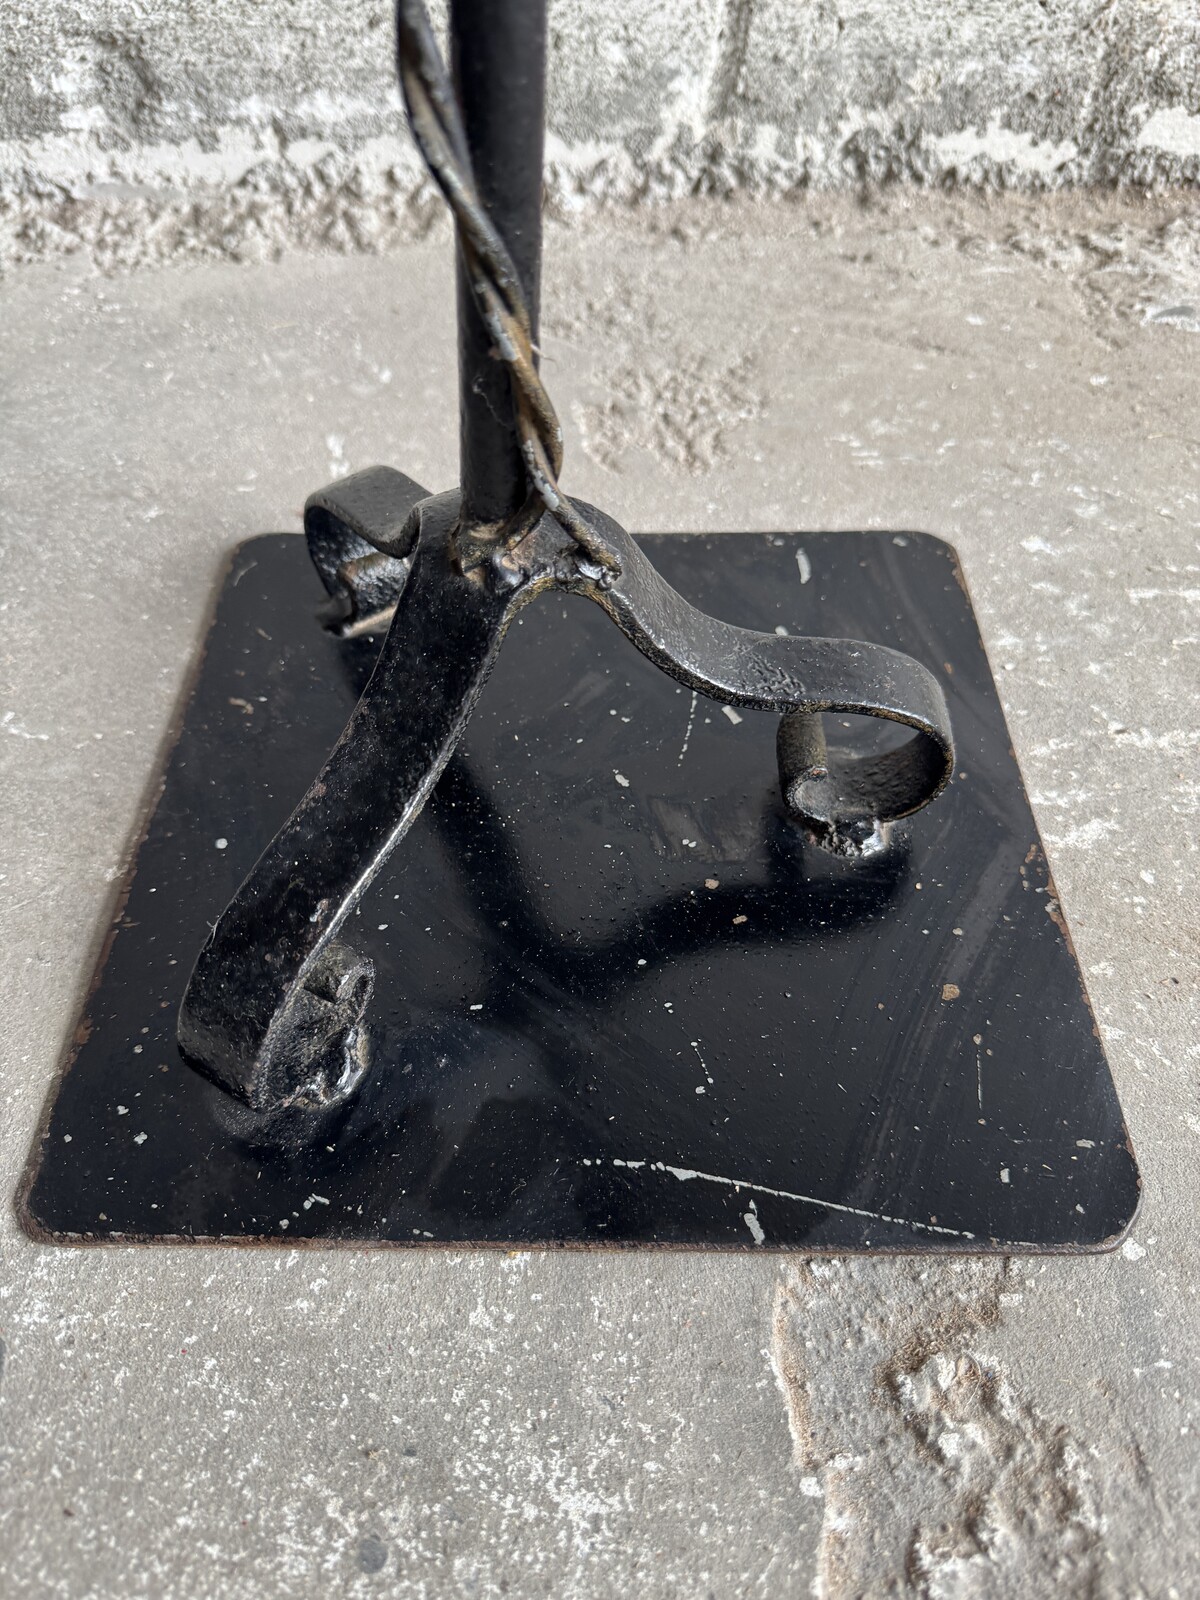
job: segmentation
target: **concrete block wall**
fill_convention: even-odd
[[[1200,182],[1200,9],[1193,0],[553,0],[548,194],[562,208],[704,193],[772,193],[883,182],[1038,189],[1088,184],[1159,186]],[[214,0],[204,7],[153,0],[9,1],[0,51],[0,263],[84,250],[105,266],[192,256],[258,257],[292,243],[357,252],[421,232],[435,213],[404,130],[392,67],[390,7],[375,0]]]

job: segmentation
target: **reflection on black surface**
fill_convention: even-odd
[[[867,860],[806,876],[806,858],[826,864],[777,802],[767,802],[759,820],[768,877],[733,889],[667,895],[636,909],[604,939],[566,939],[552,924],[512,834],[467,758],[459,753],[449,765],[427,807],[444,849],[445,862],[469,892],[491,980],[481,1002],[488,1025],[442,1022],[387,1039],[387,1057],[370,1073],[351,1104],[320,1115],[296,1110],[263,1116],[228,1102],[217,1114],[248,1156],[308,1172],[323,1147],[335,1172],[351,1149],[360,1168],[369,1168],[368,1147],[388,1147],[388,1175],[405,1187],[426,1190],[431,1211],[458,1222],[496,1223],[531,1198],[553,1154],[617,1152],[631,1131],[608,1110],[589,1116],[588,1100],[600,1085],[587,1079],[605,1071],[585,1043],[594,1021],[625,1001],[639,950],[653,950],[655,963],[668,969],[728,940],[734,915],[748,917],[738,943],[801,946],[806,940],[836,938],[886,914],[904,884],[909,855],[903,830],[891,849]],[[591,1227],[603,1194],[604,1226],[626,1235],[652,1230],[653,1207],[601,1169],[585,1185]],[[729,1159],[705,1106],[687,1108],[692,1158],[702,1151],[715,1166]],[[668,1084],[659,1088],[647,1074],[640,1117],[653,1123],[681,1115]],[[371,1203],[387,1208],[389,1192],[376,1192]]]
[[[368,1144],[386,1143],[391,1175],[427,1192],[431,1210],[457,1221],[497,1222],[515,1208],[543,1173],[551,1151],[607,1151],[613,1133],[585,1111],[590,1086],[580,1082],[580,1019],[620,1004],[629,988],[638,950],[653,950],[655,964],[667,968],[727,940],[734,916],[747,919],[739,943],[797,946],[812,938],[830,939],[884,915],[904,885],[909,855],[907,830],[897,828],[890,849],[834,870],[786,812],[775,790],[761,802],[758,826],[767,873],[762,883],[708,891],[701,899],[683,890],[640,905],[605,938],[587,938],[554,926],[512,829],[501,816],[483,779],[460,748],[451,760],[426,808],[443,848],[445,862],[470,896],[491,977],[483,1002],[489,1026],[415,1028],[401,1041],[389,1037],[387,1060],[378,1062],[350,1104],[319,1114],[297,1109],[261,1115],[239,1105],[221,1106],[217,1115],[248,1157],[311,1169],[311,1154],[321,1147],[341,1161],[350,1147],[365,1167]],[[600,1168],[588,1183],[590,1223],[643,1231],[651,1222],[615,1205],[613,1177]],[[353,692],[362,693],[373,667],[379,641],[363,637],[342,642],[338,659]],[[718,1140],[700,1125],[692,1136],[717,1164],[725,1157]],[[515,1049],[524,1059],[496,1095],[497,1068]],[[388,1194],[378,1193],[372,1203],[386,1206]],[[609,1210],[597,1219],[598,1195]],[[628,1203],[627,1184],[615,1186]]]
[[[582,601],[570,619],[547,604],[513,630],[459,755],[347,934],[379,968],[370,1024],[374,1068],[353,1101],[327,1113],[257,1117],[179,1062],[171,1029],[190,961],[212,919],[311,780],[371,670],[379,639],[333,640],[307,625],[314,581],[298,539],[257,540],[245,580],[227,589],[109,962],[90,1007],[91,1031],[59,1089],[27,1215],[55,1236],[632,1243],[642,1241],[751,1245],[748,1182],[767,1242],[811,1248],[946,1247],[963,1228],[987,1240],[1093,1245],[1124,1226],[1136,1198],[1137,1173],[1073,959],[1046,902],[1051,886],[969,609],[941,545],[871,536],[805,536],[815,578],[803,596],[822,632],[870,637],[956,669],[948,685],[965,778],[874,858],[840,861],[805,843],[773,792],[773,718],[696,730],[685,767],[679,754],[688,702]],[[794,623],[795,539],[738,541],[656,540],[655,562],[694,602],[747,623]],[[618,760],[635,788],[617,789]]]
[[[812,871],[813,858],[821,855],[786,814],[776,795],[762,810],[761,829],[769,876],[762,884],[710,890],[699,901],[691,893],[672,894],[637,910],[636,916],[607,939],[573,947],[562,942],[541,909],[532,876],[520,860],[510,831],[499,816],[483,783],[461,755],[454,756],[429,803],[429,811],[446,845],[448,860],[458,864],[478,910],[480,921],[510,960],[551,973],[555,982],[595,1003],[626,983],[632,947],[652,946],[663,961],[690,956],[727,937],[732,917],[753,910],[744,938],[795,943],[852,929],[885,913],[901,888],[908,865],[908,835],[901,827],[888,850],[854,863],[852,871],[823,876]]]

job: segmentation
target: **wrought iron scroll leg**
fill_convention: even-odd
[[[598,509],[577,501],[577,510],[618,559],[619,577],[603,584],[583,576],[567,585],[597,601],[642,654],[674,679],[720,703],[783,713],[776,742],[781,790],[788,809],[823,844],[844,855],[870,853],[884,841],[888,825],[931,802],[951,778],[954,756],[949,716],[942,688],[931,672],[913,658],[884,646],[859,640],[766,634],[732,625],[698,610],[669,585],[623,528]],[[821,714],[844,713],[881,719],[912,729],[911,736],[895,748],[875,756],[827,750]]]
[[[475,705],[509,622],[528,596],[528,584],[518,575],[506,584],[464,577],[452,561],[451,538],[459,497],[450,494],[424,502],[410,576],[369,684],[317,780],[252,870],[201,951],[179,1015],[179,1042],[186,1056],[205,1074],[257,1110],[302,1103],[318,1106],[344,1096],[366,1069],[366,1041],[360,1024],[373,988],[373,966],[339,939],[341,928],[387,857],[408,830],[436,783]]]
[[[349,475],[312,494],[305,504],[304,525],[309,555],[330,597],[320,616],[325,627],[340,635],[383,623],[396,604],[408,578],[418,527],[415,510],[429,492],[404,474],[386,466],[374,466]]]

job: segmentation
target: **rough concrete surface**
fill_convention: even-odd
[[[777,194],[886,181],[1042,189],[1085,184],[1159,185],[1200,180],[1200,14],[1193,0],[751,0],[554,0],[551,10],[548,194],[559,209],[705,193]],[[393,68],[390,6],[370,0],[334,7],[316,0],[219,0],[200,8],[156,0],[5,1],[0,12],[0,263],[82,251],[102,264],[193,256],[255,258],[292,243],[347,253],[419,236],[430,216],[430,193],[404,132]]]
[[[1123,1249],[1100,1259],[810,1261],[770,1257],[43,1248],[0,1219],[0,1591],[7,1597],[660,1596],[1176,1597],[1200,1593],[1200,1456],[1197,1451],[1197,929],[1200,257],[1195,216],[1181,202],[1134,205],[1079,197],[770,207],[682,205],[549,232],[545,368],[568,428],[566,484],[641,530],[923,527],[957,542],[1141,1160],[1146,1202]],[[272,266],[205,265],[102,279],[80,261],[12,273],[0,331],[3,825],[0,1186],[11,1195],[84,989],[225,551],[256,530],[297,528],[303,496],[331,475],[382,459],[440,487],[455,474],[449,252],[435,239],[378,258],[293,255]]]

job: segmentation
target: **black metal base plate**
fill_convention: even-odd
[[[952,788],[872,859],[842,860],[806,843],[782,810],[774,763],[775,717],[728,712],[681,689],[635,653],[596,606],[558,596],[533,604],[511,632],[460,754],[347,933],[377,964],[369,1078],[352,1103],[322,1118],[257,1119],[187,1067],[174,1046],[175,1011],[204,932],[319,769],[369,673],[378,639],[335,640],[312,621],[321,592],[299,537],[263,536],[238,549],[125,902],[18,1200],[27,1230],[63,1242],[197,1240],[410,1244],[763,1246],[815,1251],[1103,1250],[1118,1242],[1138,1203],[1138,1173],[953,550],[926,535],[649,537],[650,558],[691,601],[733,623],[872,639],[913,653],[945,678],[960,762]]]

